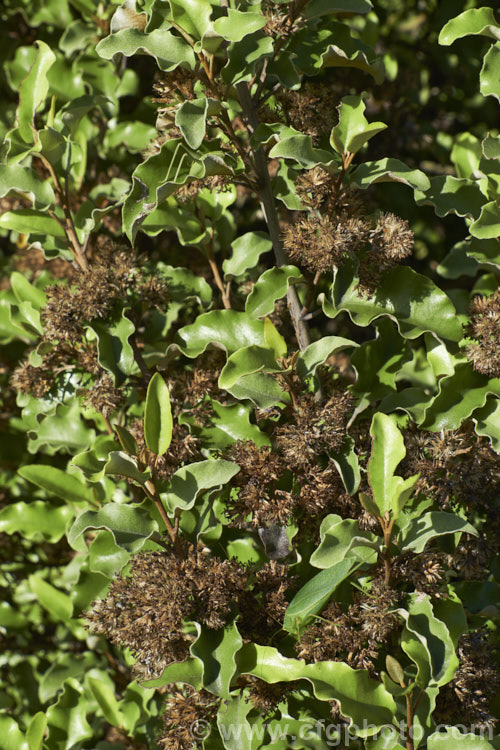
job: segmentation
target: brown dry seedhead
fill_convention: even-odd
[[[482,374],[492,377],[500,377],[500,289],[490,296],[476,296],[470,306],[469,311],[471,322],[468,328],[468,335],[473,339],[468,345],[466,350],[468,359],[472,362],[473,368]]]
[[[192,732],[198,721],[201,728],[205,722],[209,724],[214,720],[220,705],[220,699],[204,689],[197,691],[187,683],[181,686],[171,685],[173,691],[166,700],[165,711],[162,716],[163,724],[163,731],[157,741],[158,745],[165,750],[191,750],[195,745],[195,736]]]

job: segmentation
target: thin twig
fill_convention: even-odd
[[[145,483],[144,488],[145,494],[154,502],[164,523],[171,540],[175,544],[177,540],[177,534],[175,529],[167,515],[161,500],[153,483],[149,480]]]

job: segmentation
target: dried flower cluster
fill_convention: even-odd
[[[383,582],[377,579],[372,584],[371,591],[366,593],[355,592],[353,602],[344,610],[337,601],[330,602],[321,613],[321,619],[309,626],[296,646],[299,657],[311,662],[327,660],[344,661],[354,668],[368,669],[372,673],[377,673],[379,653],[385,651],[392,635],[398,631],[400,626],[398,616],[390,611],[398,604],[399,594],[394,590],[386,588]]]
[[[165,704],[165,710],[162,716],[163,724],[163,731],[157,741],[158,745],[166,750],[191,750],[194,746],[193,727],[198,721],[202,727],[204,722],[211,723],[215,717],[220,704],[220,699],[203,689],[198,691],[184,683],[181,690],[178,686],[169,696]]]
[[[467,355],[475,370],[490,377],[500,378],[500,290],[496,290],[490,297],[476,296],[470,306],[469,311],[471,322],[467,332],[472,339],[467,346]]]

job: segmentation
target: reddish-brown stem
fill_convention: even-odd
[[[406,738],[406,746],[407,750],[414,750],[413,733],[413,717],[414,715],[412,707],[412,697],[413,693],[411,692],[406,694],[406,711],[407,715]]]
[[[389,520],[389,514],[386,514],[386,517],[379,517],[378,519],[382,529],[384,537],[384,541],[385,551],[383,556],[384,566],[384,583],[386,587],[390,586],[391,575],[392,571],[390,547],[393,528],[395,519]]]
[[[221,277],[219,271],[214,255],[212,243],[211,241],[207,246],[207,258],[216,284],[221,292],[222,300],[225,309],[231,309],[231,304],[228,293],[228,287],[225,286]]]
[[[151,373],[144,360],[141,352],[138,346],[135,335],[134,333],[129,340],[133,353],[134,359],[140,370],[142,375],[145,382],[148,383],[151,377]]]
[[[158,495],[155,486],[149,479],[144,486],[144,490],[147,496],[154,502],[163,521],[173,544],[175,544],[177,540],[177,532],[167,515],[162,503],[161,499]]]

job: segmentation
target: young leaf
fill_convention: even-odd
[[[34,43],[39,48],[35,61],[28,74],[22,81],[19,88],[19,105],[17,111],[18,126],[19,134],[26,143],[34,143],[34,135],[33,131],[35,114],[38,108],[44,103],[48,93],[49,86],[47,73],[56,60],[56,56],[49,46],[43,41],[39,40]]]
[[[266,317],[264,320],[264,338],[266,343],[266,347],[269,347],[273,349],[276,359],[285,357],[287,353],[287,345],[285,340],[278,331],[270,319]]]
[[[153,376],[148,386],[145,409],[144,424],[144,436],[147,447],[153,452],[158,455],[163,455],[168,449],[170,445],[172,437],[173,424],[169,390],[162,375],[157,371]]]
[[[369,139],[388,127],[382,122],[369,123],[365,117],[364,113],[366,106],[360,96],[346,96],[342,100],[339,106],[339,123],[331,130],[330,142],[333,148],[341,154],[356,154]]]
[[[373,439],[372,451],[368,466],[368,476],[373,492],[373,497],[382,517],[387,512],[392,510],[394,495],[400,485],[398,481],[399,477],[394,476],[395,469],[406,454],[403,438],[393,419],[387,415],[379,412],[374,415],[370,432]]]

